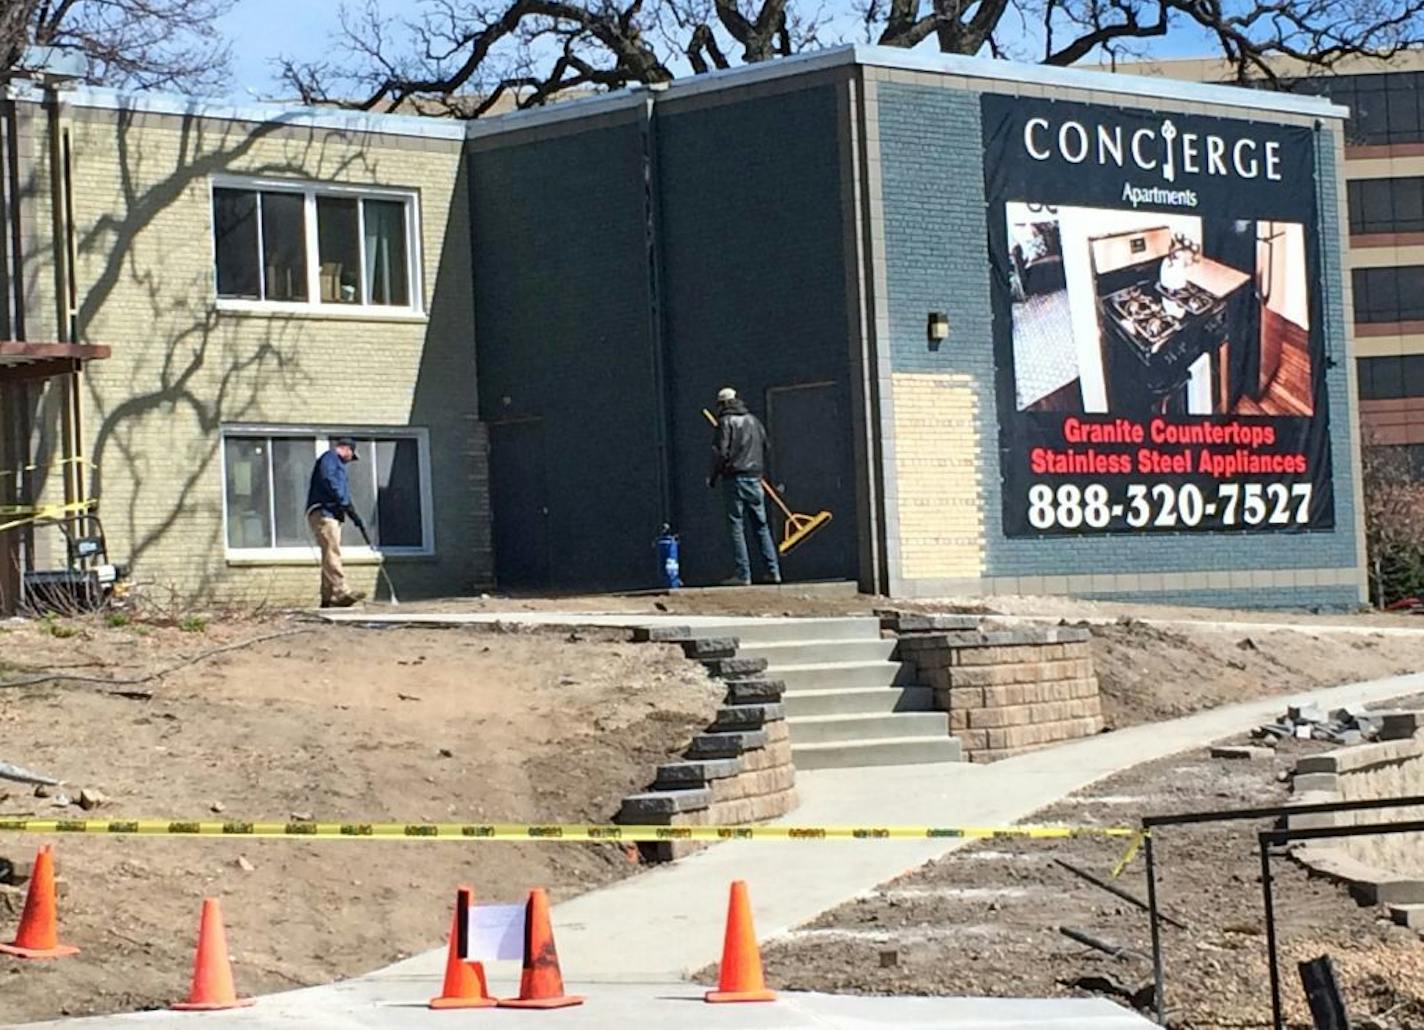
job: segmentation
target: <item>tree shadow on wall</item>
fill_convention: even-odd
[[[289,413],[285,399],[314,376],[302,364],[300,318],[277,314],[246,317],[217,312],[211,258],[186,268],[164,255],[164,241],[189,242],[195,233],[209,246],[211,230],[206,199],[210,176],[221,173],[311,179],[339,179],[366,160],[349,134],[288,124],[301,116],[255,125],[184,116],[176,127],[128,109],[119,112],[112,142],[118,177],[109,209],[87,224],[78,212],[76,230],[79,339],[112,346],[114,356],[91,366],[84,379],[94,425],[86,426],[91,467],[89,496],[98,497],[117,551],[133,562],[141,580],[143,559],[173,542],[185,593],[208,596],[223,565],[222,484],[218,474],[222,424],[259,420],[273,407]],[[260,145],[270,141],[280,148],[277,159],[252,160]],[[194,189],[203,191],[203,205],[192,205]],[[76,176],[82,174],[83,153],[76,155]]]

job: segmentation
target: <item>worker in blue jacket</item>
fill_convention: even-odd
[[[307,520],[321,553],[321,607],[348,607],[364,599],[365,592],[348,590],[345,579],[341,553],[341,527],[347,517],[364,533],[364,524],[352,504],[346,465],[359,459],[354,439],[346,437],[332,438],[331,446],[316,462],[312,473],[307,501]]]

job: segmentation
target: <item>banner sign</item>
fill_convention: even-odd
[[[982,99],[1005,533],[1011,536],[1226,531],[1288,532],[1334,528],[1334,513],[1317,238],[1314,132],[1307,128],[985,94]]]

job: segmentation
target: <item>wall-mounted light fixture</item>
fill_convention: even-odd
[[[930,352],[937,351],[943,341],[949,337],[949,320],[946,312],[930,312],[927,321],[927,339]]]

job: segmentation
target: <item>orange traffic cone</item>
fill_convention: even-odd
[[[253,1005],[253,999],[236,997],[222,918],[219,898],[206,898],[203,902],[194,971],[190,992],[186,1001],[172,1005],[172,1009],[186,1011],[204,1011],[228,1009]]]
[[[524,954],[519,998],[498,1001],[499,1007],[547,1009],[583,1004],[584,997],[565,995],[550,919],[548,898],[545,889],[531,889],[526,909]]]
[[[459,922],[473,903],[473,889],[462,885],[457,890],[457,899],[450,932],[446,970],[441,995],[430,1000],[429,1007],[433,1009],[475,1008],[496,1006],[497,1001],[489,996],[482,962],[461,958],[458,944],[462,930]]]
[[[712,1003],[773,1001],[776,994],[765,987],[761,959],[754,929],[746,883],[738,879],[731,886],[723,954],[721,961],[718,990],[705,993],[705,1000]]]
[[[77,948],[59,943],[57,929],[57,910],[52,845],[43,845],[37,854],[18,931],[13,942],[0,945],[0,953],[27,959],[49,959],[69,956],[79,953]]]

